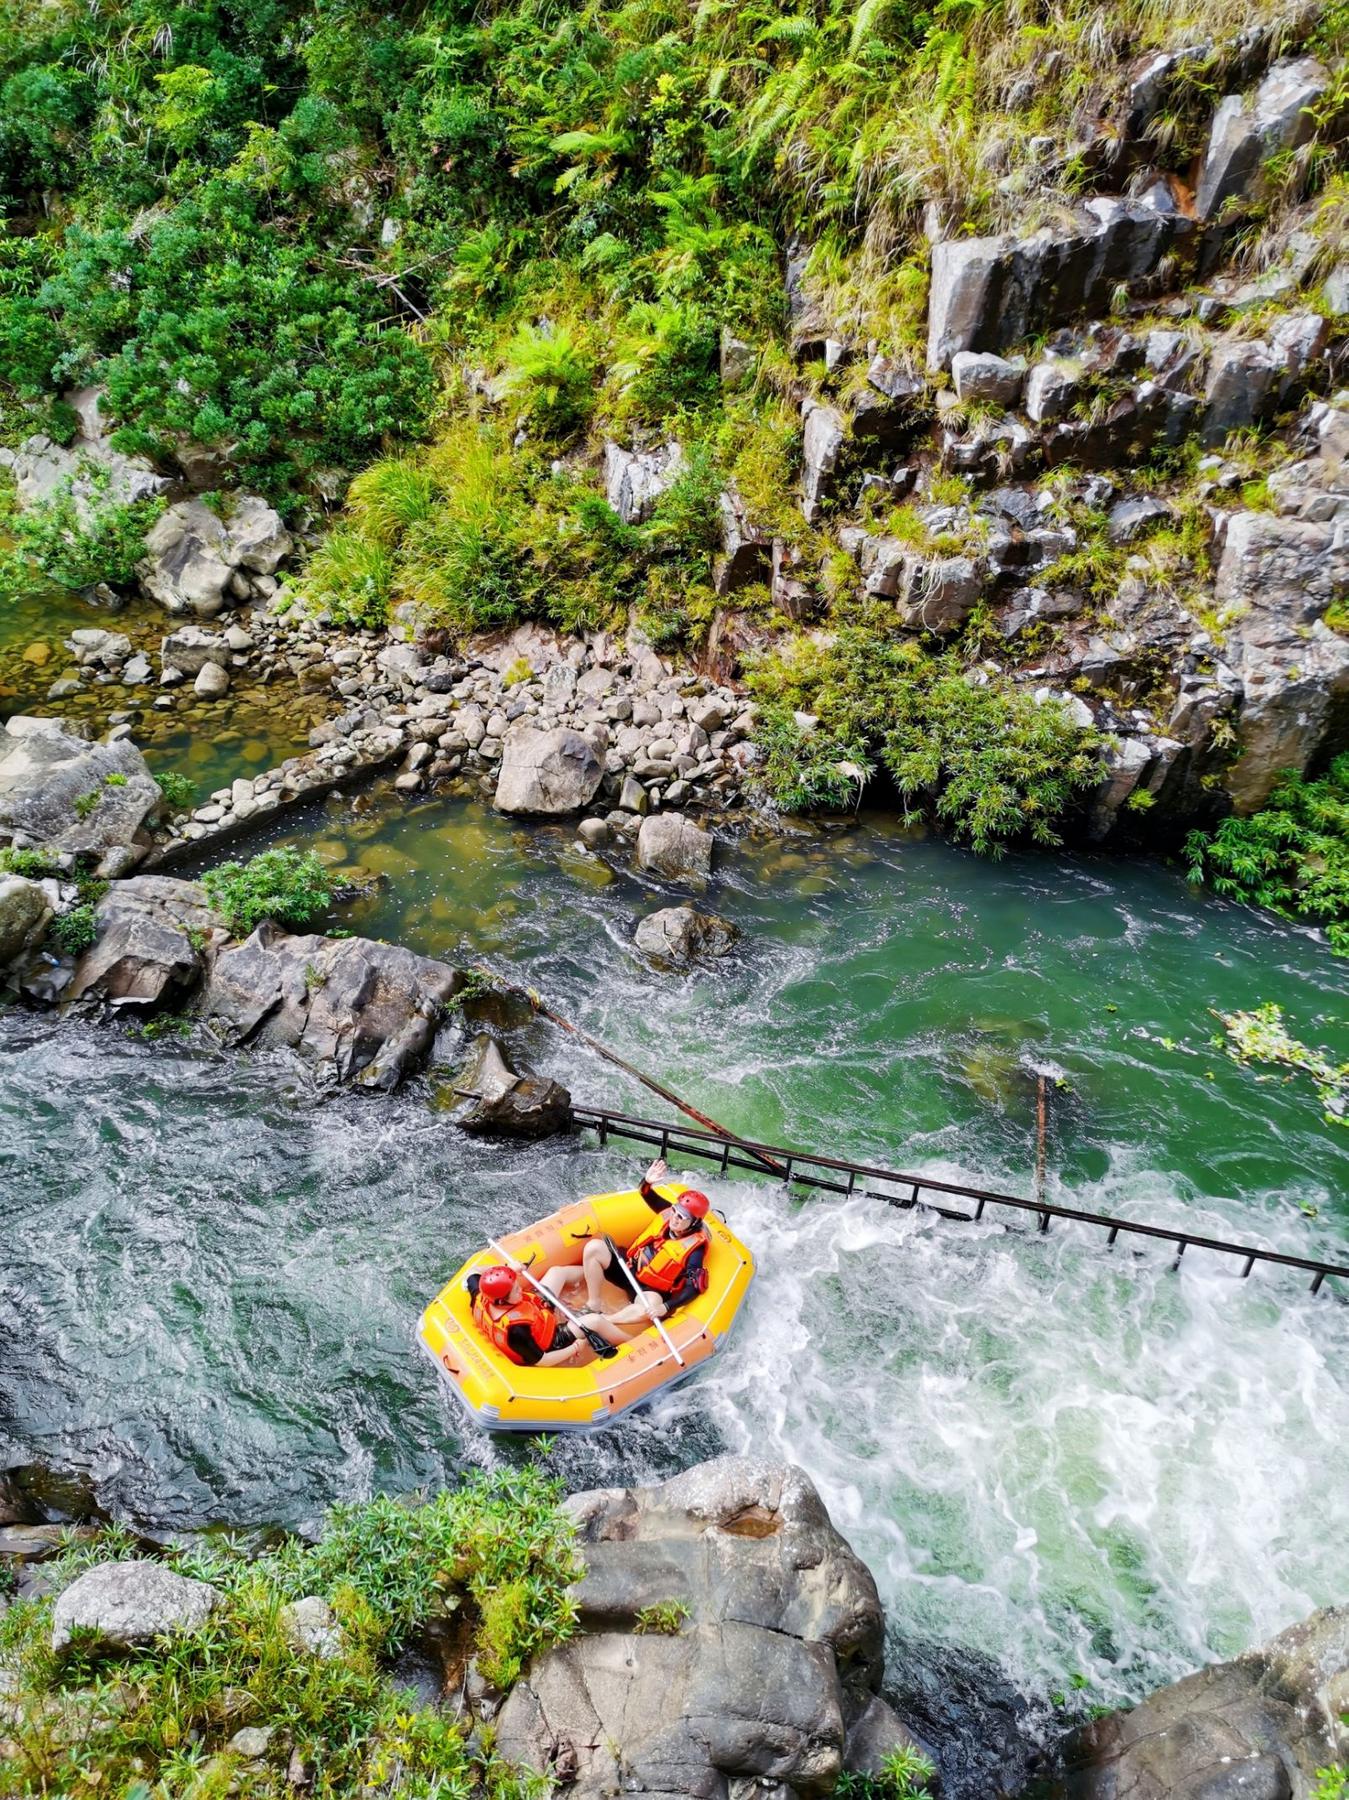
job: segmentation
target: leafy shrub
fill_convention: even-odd
[[[96,1765],[101,1784],[117,1795],[173,1794],[282,1796],[295,1790],[286,1775],[293,1755],[319,1796],[402,1793],[416,1800],[485,1793],[497,1800],[539,1800],[547,1784],[511,1769],[485,1747],[470,1747],[461,1726],[392,1685],[379,1666],[415,1628],[458,1607],[472,1619],[479,1657],[490,1667],[500,1627],[487,1628],[484,1607],[498,1591],[516,1595],[513,1619],[500,1638],[503,1675],[534,1649],[568,1636],[575,1623],[566,1587],[576,1574],[570,1525],[558,1507],[555,1486],[529,1470],[476,1479],[420,1508],[385,1499],[335,1509],[317,1547],[292,1541],[254,1561],[227,1547],[168,1550],[162,1559],[181,1574],[212,1582],[222,1597],[206,1625],[114,1662],[88,1658],[74,1646],[59,1659],[49,1648],[55,1595],[89,1567],[144,1555],[144,1548],[115,1526],[48,1563],[53,1592],[13,1604],[0,1619],[0,1662],[14,1673],[22,1703],[0,1751],[0,1790],[21,1800],[79,1791],[90,1768],[90,1722],[97,1720]],[[289,1642],[280,1613],[284,1603],[311,1593],[327,1598],[342,1624],[343,1651],[333,1658],[317,1658]],[[226,1745],[241,1724],[279,1726],[259,1766],[242,1769]]]
[[[196,784],[178,771],[165,771],[156,774],[154,778],[167,805],[177,812],[185,811],[193,805],[196,797]]]
[[[825,646],[799,645],[794,654],[769,657],[751,677],[751,686],[765,704],[770,754],[782,788],[782,804],[801,803],[800,784],[793,786],[783,714],[800,710],[818,715],[831,753],[836,747],[863,766],[871,754],[886,768],[904,801],[921,800],[977,851],[998,854],[1007,841],[1026,836],[1045,846],[1059,842],[1056,826],[1076,792],[1099,779],[1099,736],[1074,725],[1060,704],[1037,705],[1029,694],[999,684],[973,685],[950,655],[930,656],[914,642],[851,626]]]
[[[0,850],[0,874],[11,874],[38,881],[57,872],[57,865],[53,856],[44,850],[7,847]]]
[[[0,587],[15,592],[31,585],[34,571],[49,581],[76,592],[103,583],[122,590],[134,585],[136,564],[145,554],[145,535],[163,510],[164,502],[154,498],[125,504],[106,499],[110,474],[106,469],[91,464],[81,477],[88,497],[77,500],[69,483],[45,502],[14,515],[7,523],[13,544],[0,561]]]
[[[791,812],[843,809],[857,804],[874,768],[859,743],[843,740],[826,731],[802,725],[787,708],[776,705],[765,707],[756,729],[756,739],[762,758],[757,777],[762,788],[783,811]]]
[[[235,937],[246,938],[265,918],[295,929],[307,925],[331,904],[332,886],[328,873],[314,852],[303,853],[287,846],[265,850],[242,864],[233,860],[203,874],[202,883],[212,904]]]
[[[49,936],[63,955],[78,956],[93,945],[98,935],[96,908],[92,903],[84,902],[71,908],[54,919],[49,929]]]
[[[878,1773],[866,1776],[845,1771],[840,1777],[833,1792],[844,1800],[921,1800],[937,1771],[933,1762],[921,1752],[908,1747],[901,1747],[887,1754]]]
[[[1191,877],[1229,898],[1264,907],[1285,917],[1301,917],[1324,923],[1332,950],[1349,955],[1349,753],[1337,758],[1324,778],[1309,782],[1290,771],[1278,782],[1264,808],[1245,818],[1229,817],[1213,831],[1193,830],[1184,845]]]
[[[521,402],[527,415],[546,431],[565,434],[583,423],[594,404],[594,367],[567,327],[556,327],[549,330],[523,323],[507,350],[502,379],[504,390]]]

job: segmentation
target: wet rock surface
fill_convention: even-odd
[[[513,1064],[493,1036],[480,1032],[472,1043],[467,1061],[456,1076],[455,1087],[468,1103],[454,1118],[459,1127],[471,1134],[536,1139],[572,1129],[571,1094],[559,1083]]]
[[[788,1795],[828,1794],[842,1771],[850,1730],[871,1719],[854,1742],[862,1759],[908,1739],[897,1719],[875,1706],[882,1656],[883,1618],[872,1577],[832,1525],[814,1487],[800,1470],[747,1458],[725,1456],[654,1487],[609,1489],[576,1495],[566,1504],[577,1522],[586,1571],[575,1592],[584,1635],[535,1659],[506,1699],[497,1722],[501,1753],[545,1771],[563,1768],[580,1800],[620,1791],[719,1800],[750,1790]],[[638,1629],[647,1608],[669,1608],[670,1635]]]
[[[682,967],[703,959],[711,960],[729,954],[738,932],[731,922],[715,914],[702,913],[690,905],[660,909],[639,921],[634,934],[635,948],[659,964]]]
[[[150,846],[147,821],[161,804],[161,794],[139,751],[130,742],[94,743],[71,734],[55,719],[12,716],[0,734],[0,838],[24,847],[33,846],[97,858],[108,873],[119,873],[139,860]]]
[[[1238,1800],[1310,1800],[1317,1787],[1317,1771],[1349,1756],[1349,1728],[1342,1717],[1349,1708],[1349,1607],[1322,1610],[1241,1658],[1205,1669],[1153,1694],[1130,1712],[1111,1714],[1087,1727],[1069,1752],[1067,1774],[1058,1792],[1064,1800]]]

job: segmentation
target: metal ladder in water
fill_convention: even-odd
[[[1111,1248],[1123,1237],[1150,1239],[1175,1245],[1175,1268],[1191,1246],[1242,1259],[1241,1277],[1246,1278],[1258,1264],[1290,1268],[1311,1275],[1310,1293],[1317,1296],[1328,1276],[1349,1279],[1349,1265],[1287,1254],[1040,1200],[1030,1200],[929,1177],[913,1175],[746,1139],[729,1139],[699,1128],[650,1120],[604,1108],[575,1104],[572,1117],[579,1128],[596,1131],[603,1146],[611,1137],[652,1145],[665,1157],[671,1152],[716,1163],[724,1174],[735,1168],[805,1187],[849,1196],[857,1194],[903,1209],[922,1209],[950,1221],[968,1224],[983,1221],[993,1209],[1009,1209],[1020,1215],[1036,1215],[1038,1232],[1047,1234],[1052,1220],[1064,1220],[1104,1230]],[[954,1197],[972,1203],[972,1210],[943,1204],[936,1196]],[[858,1184],[881,1181],[895,1192]],[[992,1219],[1010,1230],[1006,1220]]]

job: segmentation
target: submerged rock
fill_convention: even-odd
[[[1237,1800],[1309,1800],[1317,1788],[1317,1770],[1349,1757],[1349,1606],[1323,1610],[1238,1659],[1207,1668],[1153,1694],[1128,1713],[1114,1713],[1087,1726],[1069,1752],[1063,1800]]]
[[[101,1565],[78,1577],[57,1599],[53,1613],[52,1650],[62,1652],[79,1633],[81,1649],[104,1654],[201,1628],[221,1598],[211,1585],[181,1576],[149,1559]]]
[[[473,1134],[509,1136],[534,1139],[571,1129],[571,1095],[561,1084],[526,1069],[518,1070],[512,1066],[494,1037],[481,1032],[474,1040],[469,1059],[456,1079],[456,1086],[466,1095],[476,1095],[456,1121],[462,1129]]]
[[[579,1800],[598,1800],[619,1790],[722,1800],[728,1790],[814,1795],[831,1792],[842,1770],[849,1731],[872,1709],[881,1672],[883,1617],[873,1577],[833,1526],[812,1482],[794,1467],[730,1455],[650,1488],[611,1488],[574,1496],[567,1504],[577,1523],[585,1572],[574,1591],[584,1635],[535,1658],[500,1708],[497,1747],[504,1756],[542,1770],[565,1771]],[[664,1614],[653,1631],[651,1608]]]
[[[150,845],[145,822],[161,802],[161,794],[139,750],[126,738],[114,743],[94,743],[74,735],[55,719],[15,716],[0,733],[0,838],[106,859],[112,852],[127,852],[133,865]],[[120,867],[103,872],[121,872],[129,863],[122,857]]]
[[[700,913],[691,904],[659,910],[639,920],[633,940],[637,949],[658,962],[683,965],[702,958],[714,959],[727,955],[738,933],[733,923],[717,915]]]

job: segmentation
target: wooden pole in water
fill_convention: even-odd
[[[586,1045],[603,1058],[630,1075],[651,1091],[702,1126],[748,1152],[767,1170],[785,1180],[790,1180],[790,1171],[785,1165],[750,1144],[681,1098],[670,1089],[638,1069],[579,1027],[551,1009],[533,989],[516,989],[523,993],[534,1011]]]
[[[1037,1079],[1037,1145],[1035,1175],[1035,1198],[1037,1202],[1043,1202],[1046,1164],[1046,1120],[1047,1102],[1046,1077],[1042,1072]]]

